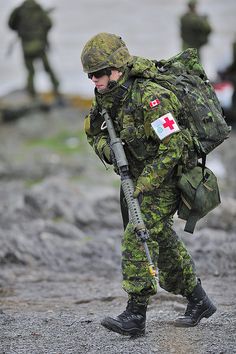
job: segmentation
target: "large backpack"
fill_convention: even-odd
[[[167,60],[156,61],[157,71],[157,76],[155,80],[162,86],[174,92],[180,101],[183,109],[180,124],[189,129],[193,135],[195,144],[199,157],[204,157],[224,141],[230,135],[231,127],[227,125],[220,103],[212,86],[203,68],[198,59],[197,50],[193,48],[189,48],[173,57]]]
[[[188,128],[192,133],[195,147],[199,157],[202,158],[202,164],[187,172],[181,175],[178,184],[181,191],[181,199],[178,211],[178,216],[182,219],[186,220],[185,231],[193,233],[196,222],[217,206],[220,202],[220,196],[216,177],[212,171],[205,166],[206,162],[206,155],[208,154],[223,142],[229,135],[231,128],[226,122],[220,104],[213,87],[210,82],[202,66],[199,62],[196,49],[191,48],[182,52],[168,60],[163,60],[155,62],[157,69],[157,76],[155,80],[162,86],[174,92],[182,104],[183,110],[180,119],[180,124],[184,127]]]

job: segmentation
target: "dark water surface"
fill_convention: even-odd
[[[70,93],[78,93],[85,96],[92,95],[92,87],[82,71],[80,60],[80,54],[84,44],[92,35],[103,31],[120,34],[126,42],[132,54],[154,58],[166,58],[173,55],[180,50],[181,46],[179,35],[179,17],[185,10],[185,0],[63,0],[40,0],[41,4],[48,8],[55,7],[52,13],[54,27],[50,34],[51,49],[50,58],[61,80],[62,91]],[[236,24],[235,20],[236,10],[236,0],[200,0],[199,5],[199,12],[208,14],[214,30],[209,43],[203,50],[202,54],[204,66],[210,78],[214,79],[216,70],[226,66],[232,59],[231,44],[236,35]],[[25,80],[25,73],[21,55],[21,49],[14,33],[7,28],[7,19],[12,9],[22,1],[16,0],[0,0],[0,35],[1,39],[0,54],[0,96],[12,90],[23,87]],[[46,76],[41,70],[37,77],[37,89],[46,91],[50,86]],[[12,54],[6,53],[12,43]]]

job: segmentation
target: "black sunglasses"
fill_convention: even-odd
[[[98,79],[105,75],[106,75],[110,76],[111,74],[111,69],[109,68],[104,68],[106,69],[102,69],[95,72],[89,73],[88,74],[88,78],[91,79],[93,78],[93,76]]]

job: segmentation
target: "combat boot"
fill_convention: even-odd
[[[198,278],[198,282],[192,293],[188,296],[187,295],[188,302],[186,310],[184,316],[178,318],[175,322],[175,326],[180,327],[193,327],[197,325],[203,317],[208,318],[213,315],[216,311],[216,307],[214,305],[208,297],[201,285],[201,281]]]
[[[145,333],[146,314],[147,306],[142,304],[138,304],[131,300],[129,300],[127,304],[126,310],[115,318],[109,317],[104,318],[101,323],[103,326],[110,330],[118,333],[123,335],[138,336],[144,335]]]

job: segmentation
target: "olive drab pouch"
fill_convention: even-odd
[[[197,221],[203,217],[220,204],[220,197],[217,179],[213,172],[209,168],[198,165],[192,169],[187,172],[182,174],[178,182],[178,187],[181,192],[181,199],[177,213],[179,218],[186,220],[186,224],[184,229],[186,232],[193,233]]]

